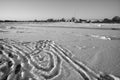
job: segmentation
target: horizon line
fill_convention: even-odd
[[[18,21],[30,21],[33,20],[31,21],[35,20],[39,20],[37,21],[41,20],[54,19],[52,20],[62,19],[63,18],[68,20],[72,18],[79,19],[92,20],[102,20],[106,18],[108,19],[112,19],[114,17],[116,16],[114,16],[111,18],[105,17],[103,18],[79,18],[75,17],[67,18],[64,17],[60,18],[52,18],[40,19],[0,19],[0,20],[4,21],[5,20]],[[118,15],[118,17],[119,17],[119,16]]]

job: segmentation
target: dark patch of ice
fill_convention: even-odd
[[[17,28],[12,26],[8,29],[15,29]]]
[[[120,37],[110,37],[111,40],[120,40]]]
[[[9,32],[10,31],[0,30],[0,34],[1,33]]]

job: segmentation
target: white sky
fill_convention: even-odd
[[[56,18],[60,18],[64,17],[65,18],[69,18],[73,17],[89,19],[90,18],[111,18],[115,16],[120,16],[120,0],[0,0],[0,19],[11,19],[16,20],[14,19],[21,20],[30,20],[39,19]]]

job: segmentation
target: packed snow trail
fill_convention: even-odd
[[[32,80],[52,80],[56,78],[61,74],[62,68],[62,63],[65,62],[70,66],[67,67],[72,67],[78,74],[82,79],[83,80],[120,80],[120,78],[117,77],[111,74],[107,74],[99,71],[98,73],[91,69],[86,65],[80,61],[77,60],[72,57],[75,56],[71,51],[66,49],[61,45],[58,44],[51,40],[41,40],[34,42],[23,42],[7,39],[0,39],[0,80],[16,80],[19,78],[23,80],[27,80],[25,79]]]

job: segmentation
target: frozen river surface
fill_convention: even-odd
[[[92,69],[93,69],[97,72],[98,71],[102,71],[108,73],[113,74],[120,77],[120,24],[100,24],[102,25],[96,24],[83,24],[65,23],[24,23],[0,23],[0,37],[1,39],[6,38],[22,41],[29,41],[48,40],[52,40],[70,51],[71,51],[71,53],[75,55],[74,58],[75,59],[80,61],[87,65]]]

